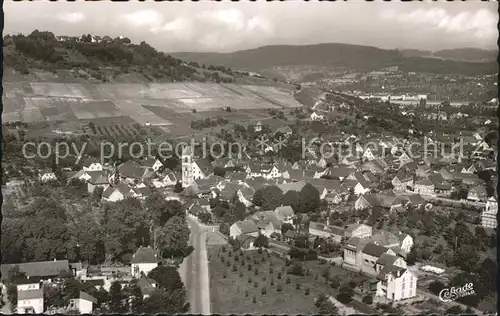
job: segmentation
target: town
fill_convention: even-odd
[[[3,121],[1,279],[0,311],[4,314],[26,313],[49,314],[250,314],[490,314],[496,312],[497,235],[498,73],[490,61],[447,60],[439,51],[432,56],[409,57],[399,50],[337,43],[295,46],[270,46],[230,53],[163,53],[144,40],[136,42],[124,36],[93,35],[67,36],[36,30],[26,35],[17,33],[4,36]],[[162,28],[151,27],[156,31],[173,29],[169,22]],[[263,26],[261,36],[273,28]],[[209,20],[209,12],[198,16]],[[252,23],[262,23],[256,15]]]

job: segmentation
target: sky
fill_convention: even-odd
[[[255,48],[262,46],[285,44],[299,45],[334,42],[374,46],[387,49],[406,48],[429,50],[469,47],[496,49],[498,34],[497,28],[498,14],[496,1],[482,2],[475,0],[464,2],[436,2],[430,1],[405,3],[397,2],[367,2],[360,0],[341,2],[308,2],[293,0],[282,2],[215,2],[204,0],[197,2],[141,2],[115,3],[106,1],[100,2],[50,2],[44,1],[20,2],[4,1],[5,24],[4,34],[31,33],[34,29],[53,32],[57,35],[77,36],[90,33],[96,35],[125,36],[138,43],[144,40],[159,50],[167,52],[193,51],[224,52]]]

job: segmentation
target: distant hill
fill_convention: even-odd
[[[457,60],[468,61],[494,61],[497,59],[498,51],[496,50],[486,50],[475,48],[461,48],[457,49],[450,49],[437,51],[433,53],[434,56],[444,58]]]
[[[308,65],[316,67],[338,67],[351,69],[357,71],[369,71],[391,66],[399,66],[401,70],[435,73],[464,74],[469,75],[497,73],[498,67],[497,62],[491,61],[481,63],[446,60],[423,57],[425,52],[416,50],[409,56],[400,50],[387,50],[369,46],[354,45],[337,43],[322,44],[297,46],[291,45],[267,46],[254,49],[238,51],[231,53],[170,53],[174,57],[189,61],[195,61],[208,65],[221,65],[235,69],[242,69],[256,71],[260,71],[283,66],[299,66]]]

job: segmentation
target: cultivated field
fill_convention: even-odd
[[[223,251],[222,246],[213,246],[208,248],[209,255],[210,285],[212,313],[223,314],[244,314],[251,310],[253,314],[313,314],[317,312],[313,301],[321,292],[334,296],[338,293],[338,287],[347,281],[356,280],[355,274],[319,261],[312,261],[303,263],[304,275],[298,275],[290,274],[293,270],[293,264],[287,266],[282,258],[272,253],[264,252],[260,253],[256,250],[244,251],[235,251],[228,246]]]
[[[126,83],[104,84],[91,84],[40,82],[4,82],[4,121],[55,122],[74,120],[108,119],[110,118],[128,116],[141,125],[161,126],[171,130],[183,125],[189,126],[191,120],[214,115],[224,116],[230,119],[240,120],[259,118],[255,111],[261,115],[270,108],[284,108],[301,106],[293,97],[292,92],[276,87],[253,85],[199,83],[168,83],[134,84]],[[228,107],[232,108],[232,112],[222,111]],[[114,132],[101,132],[108,135]],[[204,112],[208,115],[199,115]]]

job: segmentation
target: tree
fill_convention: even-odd
[[[136,280],[133,280],[130,285],[129,291],[130,297],[131,295],[130,304],[130,311],[133,313],[139,313],[141,310],[143,306],[143,295],[139,286]]]
[[[353,294],[354,296],[354,292],[350,285],[344,285],[339,288],[339,294],[337,295],[337,299],[342,303],[349,303],[352,299]]]
[[[255,240],[254,242],[254,246],[257,247],[261,248],[262,247],[268,247],[268,239],[265,235],[261,234],[259,234]]]
[[[170,314],[187,313],[189,310],[189,304],[187,301],[187,297],[185,289],[178,289],[173,291],[157,290],[151,294],[152,295],[144,300],[143,305],[142,313],[151,314],[161,313],[164,314]]]
[[[244,220],[246,216],[246,205],[238,201],[235,205],[235,219],[239,221]]]
[[[258,206],[260,206],[265,209],[274,209],[280,205],[282,199],[283,193],[279,187],[272,185],[274,186],[268,186],[264,188],[258,189],[255,193],[253,199],[253,203]]]
[[[368,305],[371,305],[373,302],[373,296],[371,295],[365,295],[367,296],[363,297],[362,302]]]
[[[408,265],[414,265],[417,259],[417,249],[416,245],[413,245],[410,250],[410,251],[407,255],[406,260]]]
[[[429,284],[428,289],[433,293],[436,295],[438,295],[441,290],[445,288],[445,285],[441,282],[439,280],[435,280]]]
[[[183,190],[181,182],[178,181],[175,185],[173,190],[175,193],[179,193],[183,191]]]
[[[316,308],[318,313],[323,315],[338,315],[339,311],[336,305],[330,300],[328,295],[323,293],[316,298],[315,305]]]
[[[157,235],[157,243],[162,252],[163,257],[176,258],[183,258],[189,255],[188,250],[188,243],[190,232],[186,222],[185,218],[178,216],[173,216],[168,220],[162,228],[158,230]]]
[[[293,225],[289,223],[283,223],[281,227],[281,232],[283,236],[287,233],[286,232],[290,230],[293,231],[294,229]]]
[[[99,186],[97,187],[95,187],[93,192],[92,195],[93,200],[98,201],[100,201],[102,197],[103,189],[103,187]]]
[[[320,196],[318,191],[312,184],[308,183],[302,188],[302,189],[300,193],[300,206],[299,208],[301,213],[305,213],[314,212],[319,208],[320,204]]]
[[[174,290],[183,289],[184,285],[181,279],[180,275],[178,271],[175,267],[169,266],[158,266],[152,270],[148,273],[148,277],[156,281],[158,286],[158,288],[169,291]]]
[[[299,192],[292,190],[291,190],[284,194],[282,200],[282,205],[289,206],[293,207],[294,212],[299,212],[300,202],[300,196]]]
[[[122,291],[122,287],[119,281],[114,281],[111,285],[109,292],[110,299],[109,306],[111,312],[116,313],[123,313],[127,312],[127,307],[125,303],[124,304],[124,299],[126,298],[123,292]]]

